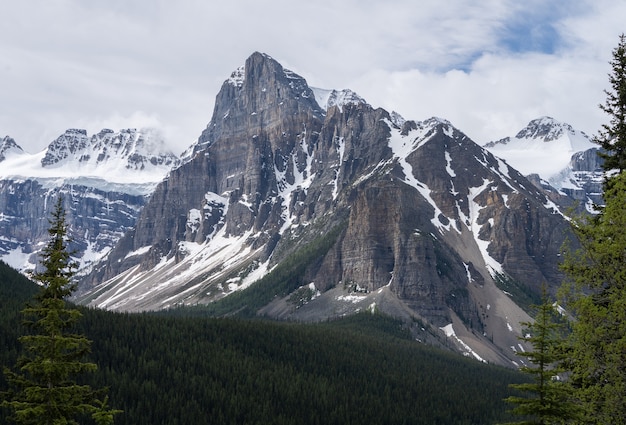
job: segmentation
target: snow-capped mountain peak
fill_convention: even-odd
[[[0,139],[0,162],[4,161],[8,157],[24,154],[24,152],[20,146],[15,142],[15,140],[8,136],[3,137],[5,138]]]
[[[43,167],[59,166],[69,162],[78,162],[84,164],[89,164],[96,167],[108,162],[125,163],[126,169],[143,169],[150,164],[156,166],[164,164],[171,165],[177,161],[175,155],[166,149],[164,141],[158,137],[158,133],[148,129],[139,131],[135,129],[123,129],[118,132],[108,129],[104,129],[89,138],[85,130],[69,129],[49,145],[41,162]]]
[[[180,159],[167,148],[163,139],[157,131],[149,129],[124,129],[117,132],[106,128],[90,137],[84,129],[68,129],[48,146],[45,150],[33,155],[27,154],[6,156],[0,174],[0,179],[23,178],[32,178],[44,181],[60,180],[76,183],[88,179],[93,186],[104,190],[114,185],[125,185],[134,193],[141,192],[149,193],[167,174],[170,170],[180,164]],[[3,145],[9,146],[8,142],[4,141]]]
[[[502,158],[525,175],[536,174],[547,180],[560,173],[568,166],[572,157],[575,153],[580,152],[596,147],[596,146],[585,133],[574,129],[571,125],[556,120],[550,117],[542,117],[533,120],[513,137],[507,137],[503,139],[485,144],[484,147],[497,156]]]
[[[533,120],[514,137],[517,139],[538,139],[547,142],[558,139],[566,135],[574,135],[577,133],[570,124],[560,122],[551,117],[545,116]]]

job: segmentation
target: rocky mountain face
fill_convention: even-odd
[[[64,196],[68,224],[73,241],[71,248],[76,250],[83,274],[88,272],[93,264],[106,255],[122,236],[134,225],[140,211],[154,187],[165,177],[169,169],[178,165],[181,160],[165,149],[153,131],[129,129],[116,132],[106,129],[93,136],[88,136],[86,130],[70,129],[53,141],[44,151],[33,155],[25,153],[11,138],[5,137],[0,144],[0,258],[14,267],[24,271],[34,270],[38,263],[38,253],[48,239],[48,219],[57,196]]]
[[[72,240],[71,249],[77,252],[83,270],[104,256],[133,225],[146,200],[145,196],[111,191],[107,192],[86,186],[66,184],[56,187],[48,187],[35,180],[18,181],[10,180],[0,180],[0,240],[0,254],[4,261],[24,271],[34,270],[39,262],[38,253],[48,239],[48,219],[55,200],[59,195],[63,196]]]
[[[256,313],[282,319],[321,320],[362,310],[383,311],[408,320],[419,339],[441,340],[478,359],[507,365],[514,361],[521,321],[529,319],[516,298],[496,285],[505,283],[532,294],[545,282],[554,287],[559,284],[559,250],[569,230],[566,219],[541,187],[536,186],[513,167],[481,147],[445,120],[412,121],[371,106],[354,93],[311,89],[304,79],[264,54],[254,53],[223,85],[216,99],[213,117],[193,148],[193,155],[157,186],[135,224],[80,287],[82,301],[103,308],[128,311],[155,310],[181,305],[207,304],[244,290],[262,290],[260,279],[296,258],[309,258],[302,272],[304,285],[277,295]]]

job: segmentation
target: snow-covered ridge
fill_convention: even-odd
[[[361,96],[349,89],[337,90],[332,89],[332,90],[311,87],[315,97],[315,100],[322,109],[327,110],[333,106],[338,106],[341,110],[345,104],[368,104]]]
[[[13,153],[5,156],[0,169],[0,179],[9,180],[37,179],[47,186],[59,186],[66,183],[75,184],[85,179],[93,187],[104,190],[110,189],[112,185],[121,188],[126,185],[135,187],[131,192],[149,193],[158,183],[164,179],[169,171],[180,164],[180,159],[165,147],[165,143],[156,131],[148,129],[139,130],[133,129],[126,129],[115,132],[107,128],[90,137],[85,130],[69,129],[55,140],[44,150],[35,154],[24,153],[19,147],[6,151]],[[3,140],[2,146],[10,145]]]
[[[569,165],[571,158],[575,153],[585,151],[592,148],[597,147],[584,132],[578,131],[568,124],[560,122],[550,117],[542,117],[532,121],[514,137],[509,137],[485,144],[484,147],[502,159],[525,175],[536,174],[549,181],[554,177],[562,173]]]

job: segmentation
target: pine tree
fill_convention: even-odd
[[[611,183],[604,192],[606,204],[597,216],[576,219],[573,227],[581,246],[577,251],[567,253],[563,266],[568,278],[564,286],[567,305],[577,319],[573,322],[572,347],[569,360],[571,372],[571,379],[588,413],[588,423],[626,423],[626,218],[626,173],[621,173],[611,177]]]
[[[604,158],[604,171],[618,170],[620,173],[626,169],[626,37],[623,33],[619,38],[618,46],[612,52],[613,58],[611,62],[612,72],[609,76],[609,81],[611,86],[611,90],[605,90],[606,100],[604,104],[599,105],[601,109],[611,117],[610,123],[602,126],[602,129],[594,139],[595,142],[599,144],[604,151],[599,154]]]
[[[17,372],[5,370],[5,376],[13,389],[3,394],[3,406],[8,407],[12,414],[11,419],[18,424],[77,424],[76,420],[90,416],[99,425],[113,424],[113,415],[119,412],[106,407],[106,399],[99,400],[99,393],[89,386],[76,383],[75,379],[82,374],[95,371],[98,366],[84,360],[90,349],[91,342],[83,335],[74,332],[81,315],[80,311],[66,304],[65,300],[76,287],[72,281],[76,268],[67,245],[68,230],[62,198],[58,197],[48,231],[51,237],[43,252],[42,271],[35,274],[33,279],[41,284],[41,290],[31,305],[22,310],[26,325],[32,333],[19,337],[24,353],[17,362]]]
[[[527,393],[527,396],[513,396],[506,398],[508,402],[517,405],[511,412],[528,418],[514,424],[525,425],[536,425],[561,424],[578,417],[579,410],[571,397],[571,389],[563,377],[564,372],[563,363],[565,359],[564,343],[565,339],[565,327],[554,306],[550,301],[544,285],[542,297],[542,304],[538,306],[535,321],[522,323],[525,328],[525,335],[519,339],[532,344],[532,351],[522,351],[517,354],[526,358],[533,366],[525,366],[519,369],[533,378],[533,383],[512,384],[511,387]]]

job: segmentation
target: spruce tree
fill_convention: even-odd
[[[585,423],[595,424],[616,423],[626,423],[626,266],[626,176],[623,172],[626,168],[626,36],[622,33],[617,47],[613,50],[612,72],[609,76],[611,89],[605,91],[607,97],[605,103],[599,107],[611,117],[610,123],[604,126],[594,140],[603,148],[604,168],[606,175],[603,188],[605,204],[595,216],[579,217],[573,221],[573,228],[581,247],[576,251],[567,250],[563,268],[567,276],[563,289],[568,307],[575,316],[569,358],[570,380],[585,410]]]
[[[533,378],[531,383],[511,384],[511,387],[524,392],[525,396],[513,396],[506,398],[508,402],[516,405],[512,412],[527,419],[514,423],[521,425],[538,425],[561,424],[578,417],[580,411],[572,398],[571,389],[563,377],[565,355],[564,344],[566,331],[563,320],[558,315],[553,304],[549,299],[544,285],[542,296],[542,304],[538,306],[535,321],[522,323],[525,328],[525,335],[520,339],[532,345],[532,350],[516,353],[526,359],[532,364],[523,366],[519,369]]]
[[[577,235],[581,246],[576,252],[567,251],[563,267],[568,277],[564,286],[567,305],[574,315],[571,349],[568,359],[572,382],[588,414],[586,423],[626,423],[626,224],[626,174],[621,173],[612,177],[604,195],[606,204],[598,215],[575,220],[573,228]]]
[[[24,352],[18,361],[16,373],[5,368],[6,377],[12,388],[3,395],[2,405],[10,409],[12,421],[18,424],[47,424],[51,425],[78,424],[77,420],[90,417],[99,425],[112,424],[114,414],[119,412],[106,407],[106,399],[99,400],[100,393],[87,385],[77,383],[76,378],[97,368],[96,364],[84,360],[89,351],[91,342],[83,335],[76,332],[76,325],[81,316],[80,311],[66,303],[66,298],[76,289],[72,279],[77,268],[68,249],[68,231],[62,197],[58,197],[48,231],[51,238],[43,251],[42,271],[34,274],[33,278],[42,286],[33,303],[22,310],[24,322],[30,333],[19,338]]]
[[[610,123],[603,125],[601,130],[593,140],[600,145],[603,150],[600,154],[604,159],[603,167],[605,171],[611,171],[616,170],[621,172],[626,169],[626,36],[622,33],[619,38],[619,43],[612,53],[612,60],[610,63],[612,67],[612,71],[609,75],[609,80],[611,87],[610,91],[605,89],[606,99],[604,104],[599,105],[602,110],[610,116]]]

